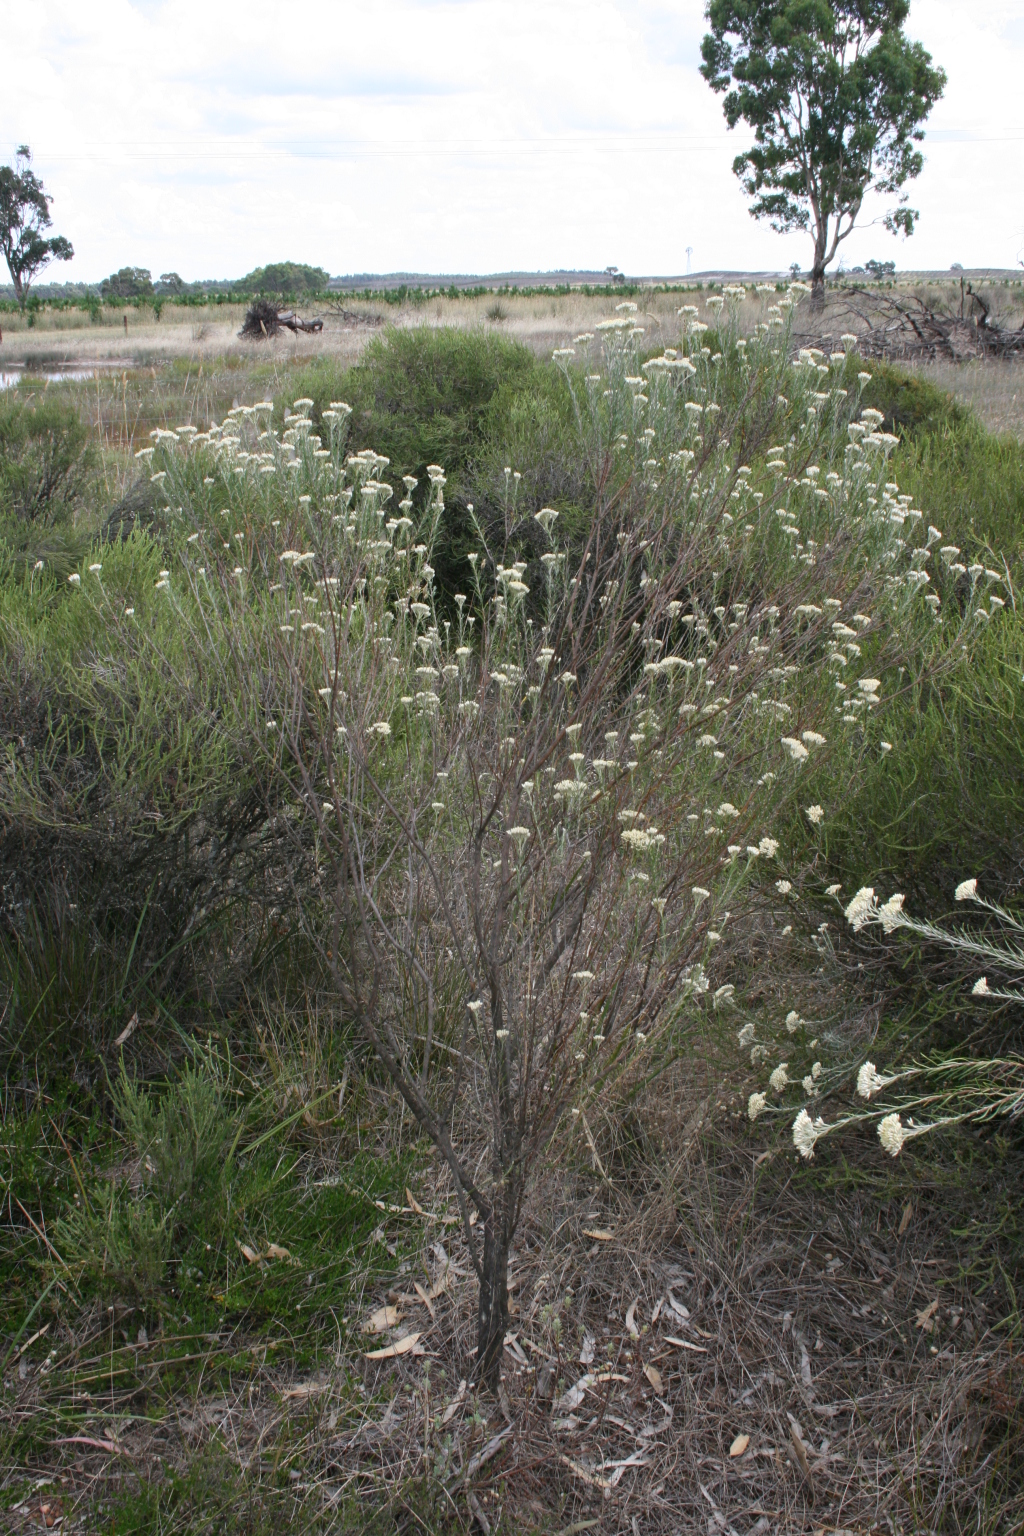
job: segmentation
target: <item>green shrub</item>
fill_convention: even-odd
[[[182,986],[201,952],[215,967],[221,954],[233,970],[241,958],[224,926],[236,901],[253,920],[257,888],[264,884],[276,857],[247,724],[242,737],[230,652],[203,657],[203,632],[178,623],[177,611],[157,585],[166,552],[144,534],[94,549],[95,570],[83,569],[76,587],[44,573],[28,584],[5,581],[0,616],[0,710],[6,771],[0,779],[0,854],[4,969],[34,998],[51,986],[41,1012],[19,1008],[16,1034],[29,1052],[62,1016],[70,1031],[88,1030],[92,1046],[124,1027],[123,1005],[145,1004],[146,988]],[[47,959],[77,931],[88,964],[54,968]],[[273,617],[251,613],[259,630]],[[243,952],[261,931],[258,919]],[[253,859],[265,872],[252,880]]]
[[[850,891],[862,884],[903,891],[916,910],[943,911],[959,881],[982,872],[1001,890],[1016,888],[1024,852],[1024,787],[1019,766],[1024,756],[1024,711],[1021,707],[1021,678],[1024,667],[1024,621],[1007,610],[968,657],[931,677],[914,679],[908,672],[879,713],[878,732],[893,743],[893,751],[865,764],[855,781],[835,783],[820,792],[835,804],[827,841],[829,867]]]
[[[110,1179],[97,1184],[89,1196],[89,1203],[75,1206],[56,1223],[56,1236],[64,1259],[87,1290],[105,1299],[112,1296],[132,1300],[152,1300],[162,1287],[171,1250],[171,1235],[166,1212],[132,1191],[126,1183]]]
[[[892,753],[864,766],[858,780],[821,788],[820,797],[835,800],[828,839],[829,869],[850,889],[867,882],[903,890],[918,909],[941,910],[957,882],[983,869],[1000,889],[1016,889],[1024,846],[1024,797],[1019,770],[1024,748],[1021,683],[1024,666],[1024,624],[1004,579],[1014,571],[1024,537],[1024,445],[988,434],[974,416],[935,386],[893,366],[873,362],[864,400],[886,413],[885,428],[899,432],[901,440],[891,459],[892,478],[942,535],[942,545],[957,545],[961,564],[976,563],[1004,575],[1003,583],[983,578],[976,592],[965,576],[943,599],[943,623],[950,638],[942,665],[923,675],[907,669],[889,695],[879,721],[882,736],[894,743]],[[1008,606],[968,655],[959,651],[958,626],[985,600],[988,590],[1002,595]],[[944,568],[942,558],[933,552],[933,575]]]
[[[427,465],[441,464],[447,476],[445,517],[435,551],[439,588],[447,593],[466,586],[465,554],[474,536],[465,505],[483,488],[475,468],[482,460],[484,483],[495,494],[493,468],[513,447],[502,432],[513,413],[513,401],[536,403],[540,411],[561,386],[558,377],[522,344],[489,332],[442,328],[413,330],[390,328],[370,341],[357,367],[344,371],[324,360],[297,374],[289,384],[289,399],[313,398],[312,418],[318,425],[331,399],[345,399],[353,408],[348,437],[352,451],[370,447],[390,460],[388,475],[396,483],[407,474],[420,482],[412,498],[417,508],[427,504]],[[563,455],[560,466],[572,476],[574,468]]]
[[[146,1172],[148,1185],[167,1219],[179,1228],[219,1221],[225,1208],[224,1193],[233,1173],[232,1152],[240,1130],[240,1119],[229,1094],[229,1087],[216,1057],[210,1052],[196,1063],[187,1063],[178,1078],[160,1098],[129,1080],[123,1070],[114,1094],[114,1109]]]
[[[883,429],[895,433],[918,433],[967,422],[971,414],[951,396],[934,384],[900,367],[878,360],[872,360],[867,366],[871,378],[864,391],[864,404],[883,412]]]
[[[168,1261],[198,1237],[205,1242],[222,1240],[229,1220],[228,1194],[235,1174],[233,1154],[242,1123],[216,1057],[210,1052],[185,1066],[179,1077],[159,1095],[130,1081],[123,1068],[112,1099],[127,1145],[128,1169],[99,1180],[57,1224],[65,1260],[77,1269],[86,1286],[105,1295],[151,1298],[162,1286]]]
[[[584,515],[593,505],[594,470],[574,412],[572,396],[565,376],[559,370],[538,367],[523,377],[511,377],[493,394],[481,423],[481,439],[475,456],[468,490],[484,523],[499,512],[509,495],[505,473],[506,467],[522,477],[516,484],[515,494],[520,513],[527,518],[544,505],[557,504],[564,519],[573,520],[574,512]]]
[[[64,521],[71,513],[85,489],[93,461],[87,430],[73,407],[50,395],[39,401],[24,402],[14,390],[0,401],[0,523],[33,523],[48,526]]]
[[[965,413],[940,424],[907,433],[892,462],[899,484],[937,523],[947,540],[963,545],[965,558],[981,557],[986,546],[999,551],[1012,564],[1024,544],[1024,445],[1009,436],[997,437],[986,432],[975,417]]]
[[[867,365],[872,377],[864,388],[863,403],[883,412],[882,429],[898,434],[902,441],[892,460],[894,476],[905,491],[938,522],[947,541],[974,545],[965,552],[972,559],[979,545],[997,545],[1009,559],[1024,535],[1024,446],[1011,437],[996,437],[986,431],[971,411],[936,385],[898,366],[874,360]]]
[[[315,400],[311,418],[318,423],[331,398],[345,398],[354,410],[349,429],[349,445],[353,452],[368,447],[389,457],[391,475],[415,474],[423,487],[428,463],[441,463],[449,477],[452,495],[459,477],[479,446],[491,402],[497,393],[511,384],[522,384],[546,371],[526,346],[493,334],[446,328],[410,330],[390,328],[370,341],[357,367],[343,371],[325,360],[299,372],[288,384],[291,398],[306,396]]]

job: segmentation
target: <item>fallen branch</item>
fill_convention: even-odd
[[[1007,357],[1024,354],[1024,327],[1012,331],[992,324],[989,304],[969,283],[961,279],[961,302],[957,314],[944,314],[926,303],[922,298],[858,288],[844,290],[845,314],[857,318],[858,349],[862,355],[884,359],[961,361],[977,357]]]

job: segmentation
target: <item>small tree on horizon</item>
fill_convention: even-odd
[[[752,201],[751,213],[780,233],[809,228],[813,232],[812,305],[823,305],[825,271],[856,224],[868,189],[897,196],[882,222],[891,233],[912,234],[918,213],[907,205],[906,183],[921,172],[924,157],[916,146],[923,137],[922,124],[945,88],[946,76],[920,43],[910,42],[903,31],[910,0],[709,0],[705,13],[711,30],[703,37],[701,73],[716,92],[726,92],[723,106],[730,129],[742,119],[754,130],[755,146],[736,157],[732,167]]]
[[[42,232],[52,226],[49,209],[52,199],[46,192],[42,182],[30,168],[31,154],[29,146],[21,144],[16,152],[14,165],[0,166],[0,246],[7,264],[20,308],[24,311],[30,285],[37,274],[53,260],[68,261],[75,255],[70,241],[62,236],[44,237]]]
[[[146,298],[153,294],[154,289],[149,269],[126,266],[103,280],[100,291],[103,297],[117,299]]]

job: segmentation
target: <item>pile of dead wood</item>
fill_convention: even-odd
[[[323,321],[319,318],[304,320],[292,311],[282,310],[270,300],[258,299],[253,302],[247,310],[239,336],[243,338],[254,339],[269,338],[283,329],[289,329],[293,334],[304,333],[319,334],[323,329]]]
[[[962,279],[959,309],[943,314],[918,296],[861,288],[843,289],[838,316],[834,310],[831,319],[848,316],[851,331],[857,331],[860,355],[903,361],[941,360],[958,362],[983,357],[994,358],[1024,356],[1024,326],[1016,330],[1001,327],[993,321],[989,301],[973,290],[972,284]]]

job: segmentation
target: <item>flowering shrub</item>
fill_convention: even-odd
[[[1020,1116],[1024,1109],[1024,1065],[1019,1056],[993,1060],[937,1056],[898,1067],[887,1076],[872,1061],[864,1060],[856,1074],[856,1096],[866,1104],[884,1094],[880,1107],[848,1114],[830,1122],[801,1107],[792,1125],[792,1142],[803,1158],[812,1159],[818,1140],[854,1125],[874,1122],[883,1151],[896,1158],[907,1142],[942,1128]],[[904,929],[961,957],[972,957],[1007,979],[992,986],[984,974],[973,983],[972,997],[1024,1003],[1024,953],[1020,941],[1024,926],[1009,909],[980,897],[977,878],[968,878],[955,887],[955,900],[982,909],[997,920],[996,934],[962,925],[950,927],[911,917],[904,909],[904,895],[898,892],[881,903],[870,886],[859,889],[845,908],[844,917],[855,934],[876,924],[888,937]],[[826,1086],[819,1061],[800,1084],[806,1098],[816,1100]],[[748,1119],[755,1122],[768,1107],[767,1095],[755,1091],[748,1099]],[[769,1082],[773,1094],[782,1094],[790,1082],[784,1062],[772,1072]],[[834,1087],[847,1075],[840,1069]]]
[[[712,1015],[741,1018],[739,1043],[768,1080],[748,1101],[751,1121],[784,1103],[798,1082],[809,1104],[831,1085],[833,1070],[795,1009],[786,1017],[785,1059],[777,1062],[744,1009],[741,921],[798,900],[803,875],[788,863],[784,823],[825,841],[832,816],[825,778],[848,783],[890,754],[879,720],[902,664],[928,677],[956,664],[1001,613],[994,572],[969,568],[890,477],[892,438],[859,399],[869,376],[847,353],[790,352],[788,324],[800,288],[779,300],[772,288],[752,335],[737,334],[735,293],[707,300],[713,329],[685,304],[677,344],[649,357],[635,306],[628,303],[554,359],[593,499],[583,524],[534,499],[510,463],[493,516],[466,509],[473,540],[454,593],[440,589],[447,475],[438,463],[395,484],[387,458],[369,448],[349,452],[349,404],[298,397],[277,427],[271,401],[237,407],[208,431],[159,429],[137,459],[166,508],[163,546],[142,535],[92,553],[60,588],[43,573],[3,618],[7,655],[31,656],[46,625],[61,626],[44,662],[63,691],[47,749],[55,769],[9,774],[0,791],[7,826],[21,831],[63,795],[80,741],[104,764],[108,839],[127,846],[161,909],[180,890],[179,947],[217,912],[233,911],[241,933],[286,913],[330,979],[341,1020],[361,1034],[448,1168],[480,1286],[477,1372],[495,1382],[507,1317],[505,1263],[535,1167],[558,1127],[702,1035]],[[804,1109],[796,1122],[805,1156],[828,1127]],[[162,744],[139,766],[132,755],[138,740]]]

